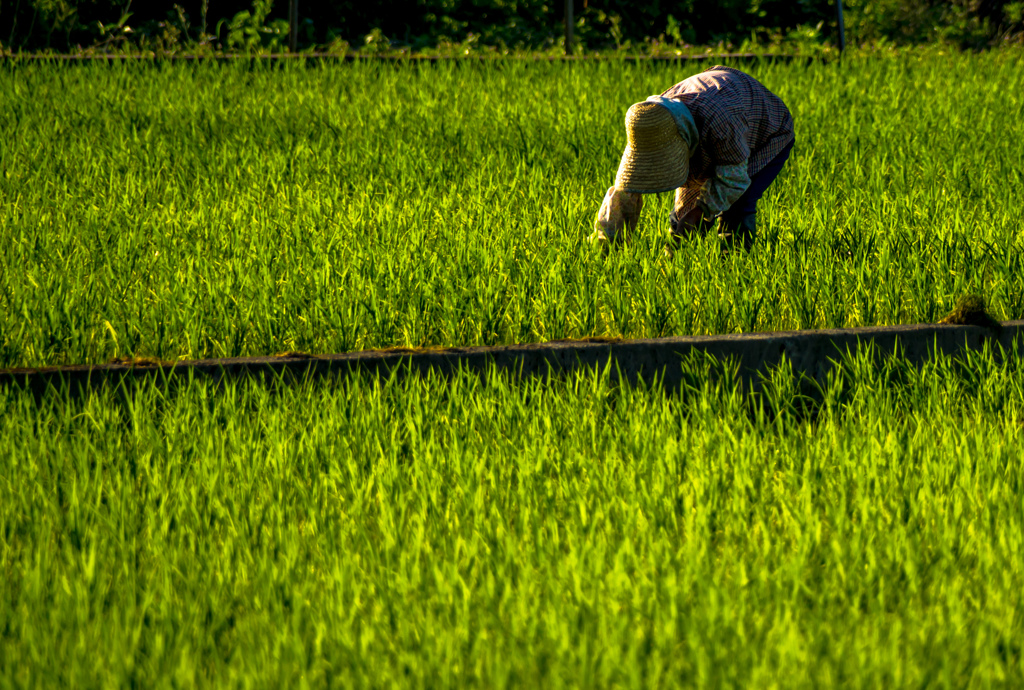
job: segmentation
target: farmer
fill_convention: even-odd
[[[629,108],[625,118],[627,142],[617,173],[614,187],[609,188],[599,211],[591,240],[612,244],[624,242],[637,223],[642,205],[642,194],[676,191],[674,207],[670,215],[671,237],[666,250],[671,255],[679,240],[694,233],[705,234],[717,219],[719,236],[728,242],[739,242],[749,250],[756,236],[755,215],[758,200],[780,172],[795,143],[793,120],[785,104],[753,77],[735,68],[715,66]]]

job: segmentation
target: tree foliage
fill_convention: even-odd
[[[288,1],[282,0],[183,0],[177,3],[156,0],[3,0],[0,4],[0,45],[9,50],[73,50],[79,47],[108,47],[116,45],[155,49],[203,44],[223,49],[281,48],[286,44]],[[545,49],[561,41],[564,2],[557,0],[393,0],[376,3],[352,0],[316,3],[300,0],[300,42],[304,47],[342,42],[370,51],[399,46],[417,51],[448,43],[526,50]],[[652,0],[638,4],[629,0],[575,0],[575,30],[580,46],[591,49],[631,47],[654,40],[681,45],[764,43],[795,36],[817,41],[835,41],[835,6],[830,0]],[[902,44],[941,41],[979,49],[1009,38],[1020,39],[1024,2],[995,0],[845,0],[847,35],[851,42]]]

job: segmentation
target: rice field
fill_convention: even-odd
[[[555,63],[537,62],[320,65],[9,65],[0,70],[0,169],[0,367],[103,362],[122,355],[177,359],[303,351],[320,353],[389,346],[486,345],[593,336],[631,337],[925,322],[938,320],[967,292],[984,294],[997,319],[1024,317],[1021,240],[1024,186],[1024,62],[1017,52],[852,60],[839,64],[741,64],[783,98],[795,116],[798,141],[794,155],[760,206],[760,240],[752,254],[721,257],[715,241],[695,241],[670,262],[662,257],[671,194],[650,197],[635,245],[606,259],[584,242],[605,189],[612,183],[624,140],[624,109],[702,68],[699,64]]]
[[[984,351],[912,365],[862,354],[846,358],[815,391],[783,364],[755,391],[741,386],[730,363],[689,357],[681,390],[611,384],[607,370],[520,382],[498,373],[379,380],[354,376],[267,386],[248,381],[123,384],[74,395],[0,387],[0,687],[1019,687],[1024,685],[1024,354]],[[622,150],[624,109],[701,68],[663,63],[203,64],[110,65],[3,64],[0,75],[0,367],[106,362],[115,357],[187,358],[401,346],[498,344],[593,336],[653,336],[937,321],[966,293],[983,294],[997,319],[1023,317],[1024,65],[1018,53],[740,64],[784,98],[796,118],[798,148],[760,206],[760,238],[752,252],[721,255],[715,239],[694,240],[669,260],[662,253],[672,195],[648,198],[635,243],[607,256],[584,241]]]
[[[523,384],[497,375],[376,382],[356,378],[275,389],[238,381],[219,390],[197,381],[170,391],[157,386],[102,391],[77,399],[0,391],[0,675],[10,687],[331,687],[827,687],[1019,687],[1023,681],[1024,496],[1024,360],[977,352],[960,361],[939,359],[918,370],[895,361],[879,368],[867,357],[849,359],[828,381],[816,403],[797,394],[797,381],[781,367],[757,397],[739,390],[720,364],[695,359],[685,363],[692,385],[672,396],[655,387],[614,388],[600,371]]]

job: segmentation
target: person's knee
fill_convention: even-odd
[[[744,214],[738,214],[727,217],[723,215],[720,223],[719,234],[720,239],[733,246],[741,246],[747,250],[751,249],[755,241],[757,232],[756,221],[756,212]]]
[[[731,232],[739,228],[746,217],[756,214],[756,206],[749,209],[746,205],[736,204],[722,214],[719,219],[719,230]]]

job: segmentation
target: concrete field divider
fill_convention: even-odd
[[[320,355],[287,352],[282,355],[164,362],[148,359],[93,365],[0,369],[0,386],[29,389],[39,396],[52,389],[80,395],[93,388],[137,380],[179,381],[203,378],[217,381],[248,378],[266,381],[295,380],[360,373],[375,377],[404,376],[432,372],[448,376],[463,369],[483,373],[493,368],[523,378],[571,372],[581,368],[609,368],[612,380],[659,382],[671,391],[683,381],[683,360],[699,353],[736,364],[740,378],[756,387],[761,375],[788,359],[795,375],[822,382],[836,362],[868,345],[878,357],[899,356],[916,365],[938,354],[956,355],[968,350],[981,350],[987,342],[998,354],[1024,348],[1024,321],[1003,322],[1000,333],[988,327],[926,324],[884,327],[774,332],[626,340],[598,338],[491,347],[395,348]]]

